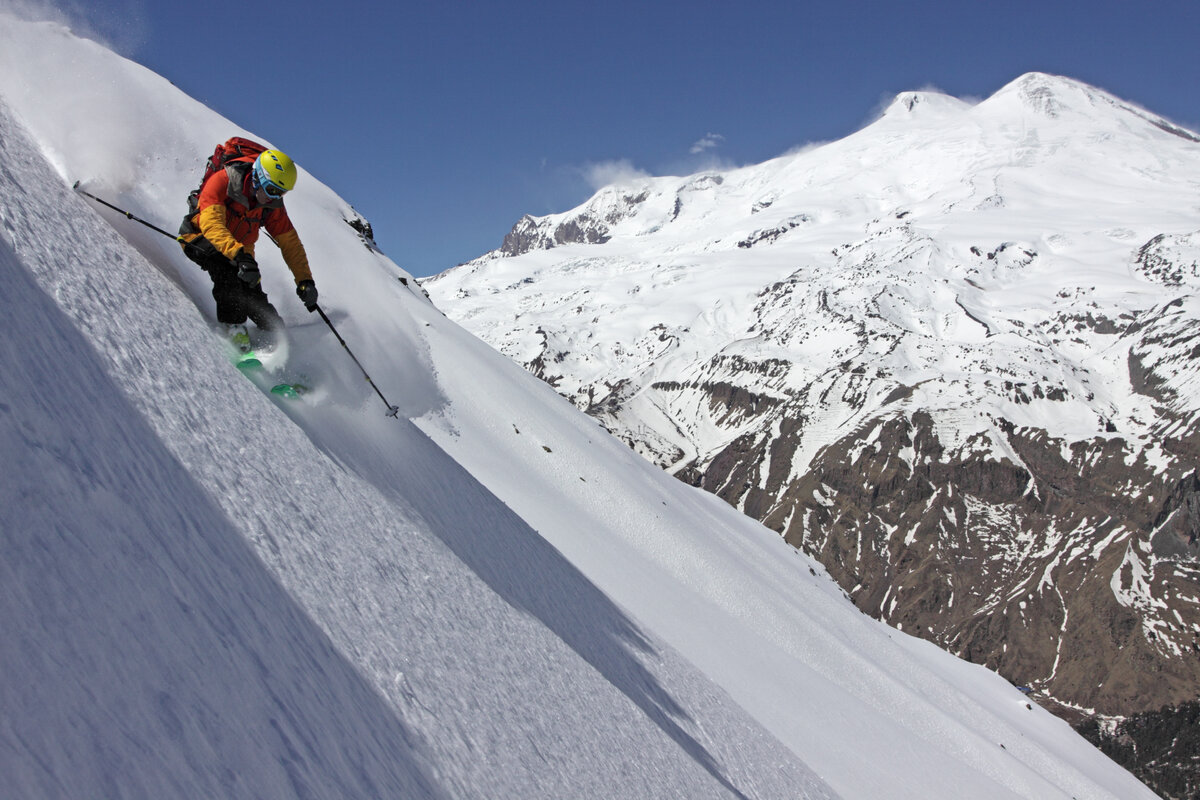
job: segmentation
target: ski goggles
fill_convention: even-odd
[[[286,193],[285,189],[272,182],[260,165],[256,163],[253,170],[253,178],[255,188],[261,190],[270,198],[277,199],[281,197]]]

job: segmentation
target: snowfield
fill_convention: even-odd
[[[349,224],[352,208],[304,172],[287,205],[308,250],[324,308],[401,417],[392,419],[330,333],[295,300],[285,266],[268,242],[258,248],[266,288],[290,326],[286,367],[315,381],[316,394],[300,401],[268,396],[231,366],[213,329],[207,278],[167,239],[74,193],[74,183],[170,231],[215,142],[246,132],[177,91],[168,81],[59,26],[0,15],[0,261],[4,335],[0,340],[0,620],[0,772],[12,797],[375,797],[1134,798],[1154,795],[1004,680],[860,615],[818,565],[715,498],[683,485],[631,452],[546,386],[444,317],[389,259],[365,246]]]

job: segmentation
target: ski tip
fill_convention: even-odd
[[[294,383],[281,383],[272,387],[270,391],[273,394],[290,398],[298,398],[310,392],[310,388],[302,384]]]

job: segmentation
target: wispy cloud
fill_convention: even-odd
[[[796,156],[804,154],[808,152],[817,150],[830,143],[827,141],[813,141],[795,145],[780,155],[785,156]]]
[[[692,145],[689,151],[690,154],[697,155],[714,149],[720,145],[725,139],[723,135],[715,133],[708,133],[703,137]]]
[[[588,185],[594,190],[613,185],[622,185],[636,183],[651,177],[649,173],[634,166],[628,158],[601,162],[589,162],[581,167],[580,171]]]

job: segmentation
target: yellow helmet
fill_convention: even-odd
[[[278,197],[294,188],[297,177],[297,169],[293,161],[284,153],[278,150],[265,150],[255,160],[253,170],[256,186],[263,189],[269,196]]]

